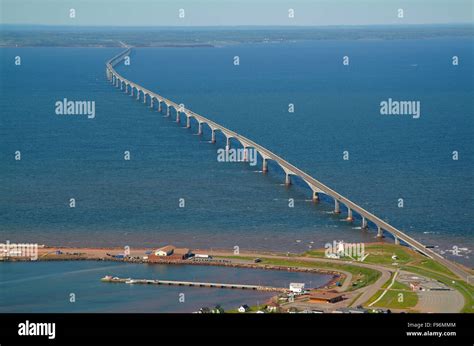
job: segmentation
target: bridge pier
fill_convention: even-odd
[[[352,211],[348,206],[348,214],[346,220],[346,221],[351,222],[353,221],[353,218]]]
[[[158,112],[162,113],[161,112],[162,110],[162,103],[159,99],[158,102]]]
[[[170,115],[170,107],[167,103],[167,109],[166,116],[169,117]]]
[[[200,121],[198,124],[198,133],[196,134],[201,135],[202,135],[203,131],[202,133],[202,124]]]
[[[129,85],[127,84],[126,83],[125,89],[125,93],[128,93],[128,89]]]
[[[398,237],[396,236],[394,236],[394,240],[396,245],[400,245],[400,241]]]
[[[230,148],[230,138],[228,137],[226,137],[226,150],[229,150]]]
[[[216,143],[216,140],[215,131],[216,130],[212,129],[211,139],[211,143]]]
[[[150,104],[150,108],[152,108],[153,110],[154,106],[154,100],[152,96],[151,98]]]
[[[186,123],[186,128],[190,128],[190,116],[187,116]]]
[[[362,229],[367,229],[368,227],[367,221],[365,217],[362,217],[362,221],[361,226]]]
[[[123,90],[123,82],[120,82],[120,90]]]
[[[285,181],[285,185],[288,186],[292,185],[291,184],[291,179],[290,174],[286,173]]]
[[[180,111],[178,110],[176,110],[176,123],[179,123],[180,121]]]
[[[338,200],[337,199],[333,200],[335,201],[335,206],[334,213],[336,214],[340,214],[340,205]]]
[[[143,96],[143,103],[146,104],[146,95],[148,95],[144,93]]]
[[[264,174],[268,172],[268,163],[266,158],[263,158],[262,167],[262,171]]]
[[[139,100],[140,96],[140,91],[141,90],[137,89],[137,98],[135,99]]]
[[[380,226],[376,226],[378,227],[377,234],[377,238],[383,238],[383,231],[381,227]]]
[[[313,190],[313,194],[312,199],[313,203],[319,203],[319,196],[318,192],[314,191]]]

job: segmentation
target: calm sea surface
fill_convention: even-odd
[[[0,93],[1,122],[0,133],[0,240],[83,246],[157,246],[169,243],[191,247],[204,247],[301,251],[335,240],[374,241],[375,231],[365,232],[330,214],[332,204],[312,205],[309,192],[299,183],[285,190],[282,173],[270,165],[271,175],[262,175],[260,166],[251,167],[242,163],[221,163],[216,160],[216,146],[210,145],[208,128],[203,138],[192,135],[197,128],[184,129],[114,88],[106,81],[104,62],[122,49],[64,48],[1,48]],[[342,194],[423,242],[444,251],[453,247],[472,249],[474,245],[472,222],[474,153],[473,132],[474,98],[473,39],[434,39],[430,40],[376,41],[325,41],[279,44],[239,45],[215,48],[177,48],[135,49],[131,56],[131,66],[119,66],[118,71],[130,79],[230,128],[258,142]],[[421,101],[421,117],[379,115],[379,103],[387,99]],[[55,115],[55,102],[63,99],[96,101],[96,117]],[[472,256],[465,252],[455,259],[473,265]],[[460,66],[451,66],[452,55],[459,56]],[[350,66],[342,66],[343,55],[350,56]],[[14,56],[21,56],[22,66],[14,66]],[[131,161],[125,161],[122,154],[127,150],[131,152]],[[22,161],[14,161],[14,153],[21,150]],[[69,198],[76,198],[76,208],[69,208]],[[288,103],[295,104],[295,113],[288,113]],[[459,151],[459,161],[452,160],[452,151]],[[288,198],[295,199],[295,208],[288,208]],[[240,56],[240,66],[233,66],[234,56]],[[405,201],[403,209],[396,206],[400,197]],[[185,199],[185,209],[178,206],[179,198]],[[343,160],[343,151],[349,151],[349,160]],[[219,137],[218,148],[223,146],[223,138]],[[122,287],[115,290],[143,289]]]

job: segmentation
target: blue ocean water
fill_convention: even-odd
[[[184,129],[114,88],[106,81],[104,62],[121,49],[37,48],[1,48],[0,104],[2,111],[1,123],[0,228],[2,239],[63,245],[128,246],[156,246],[169,243],[191,247],[266,249],[298,252],[335,240],[374,241],[374,231],[363,232],[330,213],[333,205],[322,203],[316,206],[309,201],[310,192],[296,185],[285,190],[282,176],[270,165],[270,175],[260,174],[261,167],[217,162],[216,146],[210,144],[208,133],[202,138],[192,135],[197,129]],[[439,246],[439,250],[474,247],[472,224],[473,186],[473,39],[427,39],[423,40],[351,41],[322,41],[276,44],[237,45],[213,48],[137,48],[131,53],[131,66],[119,66],[117,70],[128,78],[228,127],[260,143],[360,205],[425,243]],[[97,118],[59,116],[54,113],[54,103],[66,97],[71,100],[95,100]],[[421,118],[380,116],[379,103],[388,99],[421,101]],[[22,66],[14,66],[13,58],[22,55]],[[460,66],[451,65],[452,55],[459,56]],[[342,66],[343,55],[350,56],[350,66]],[[16,149],[22,152],[22,161],[13,160]],[[125,149],[131,152],[131,161],[122,160]],[[233,56],[240,56],[240,66],[233,66]],[[288,198],[295,198],[295,208],[288,208]],[[295,113],[288,113],[288,103],[295,104]],[[68,208],[71,197],[76,199],[76,208]],[[472,264],[472,258],[460,257],[455,259]],[[453,162],[451,153],[459,151],[459,160]],[[185,198],[185,208],[178,208],[179,198]],[[343,151],[349,151],[350,160],[343,160]],[[404,199],[404,208],[397,207],[399,197]]]
[[[171,286],[117,284],[104,283],[99,280],[107,274],[127,278],[174,280],[227,283],[258,284],[276,287],[288,287],[290,282],[303,282],[308,287],[318,287],[325,284],[331,277],[327,275],[303,273],[205,266],[148,265],[121,263],[80,261],[76,262],[62,261],[61,262],[11,263],[1,263],[0,268],[0,312],[194,312],[205,306],[212,308],[218,303],[225,309],[234,309],[243,304],[254,305],[263,304],[276,294],[270,292],[224,289]],[[71,293],[74,294],[75,301],[71,303]],[[180,294],[184,294],[184,301],[180,300]],[[34,286],[34,292],[30,289]]]

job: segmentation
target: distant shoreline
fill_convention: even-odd
[[[174,48],[183,47],[192,48],[215,47],[242,44],[273,44],[312,41],[368,41],[378,40],[382,41],[427,39],[438,38],[474,38],[474,24],[408,25],[335,26],[286,26],[216,27],[93,27],[6,25],[0,23],[0,47],[101,47],[114,48],[123,47],[120,41],[134,47],[167,47]]]

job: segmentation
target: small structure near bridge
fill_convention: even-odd
[[[343,294],[340,293],[335,291],[313,290],[312,290],[309,295],[310,302],[321,303],[335,303],[343,300],[344,298]]]

